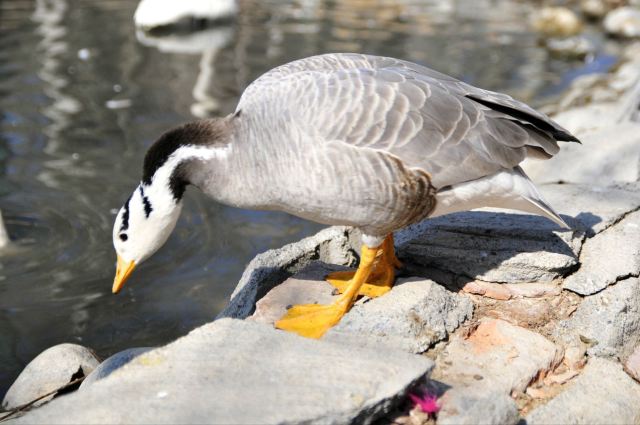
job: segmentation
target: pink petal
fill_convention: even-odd
[[[437,413],[440,409],[437,403],[437,396],[426,393],[421,396],[416,395],[412,394],[409,394],[409,397],[415,405],[419,406],[423,412],[430,414]]]

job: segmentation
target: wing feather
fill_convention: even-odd
[[[505,168],[513,168],[528,156],[549,157],[558,152],[557,140],[578,140],[551,119],[506,95],[480,89],[425,67],[397,59],[354,54],[330,54],[303,59],[277,68],[260,77],[245,91],[238,107],[244,111],[259,108],[263,114],[286,113],[297,127],[305,129],[318,143],[340,141],[355,147],[366,147],[394,154],[408,166],[421,168],[432,175],[434,185],[441,187],[482,177]]]

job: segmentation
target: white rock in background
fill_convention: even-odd
[[[173,24],[187,18],[191,18],[213,20],[226,18],[237,14],[237,5],[235,0],[141,0],[134,14],[134,21],[136,26],[148,29]]]
[[[640,9],[633,7],[620,7],[608,13],[604,20],[604,26],[606,31],[611,34],[624,37],[640,37]]]
[[[0,249],[7,247],[10,243],[11,242],[8,233],[4,224],[4,222],[1,211],[0,212]]]
[[[559,56],[570,58],[583,58],[590,54],[594,53],[595,48],[593,44],[588,38],[581,36],[571,36],[573,37],[561,38],[552,38],[546,41],[545,46],[552,54]]]
[[[74,379],[90,374],[99,364],[99,360],[93,352],[87,348],[79,345],[66,343],[54,346],[42,352],[28,364],[9,389],[2,403],[2,408],[6,410],[13,409],[30,402],[43,395],[53,391],[69,383]],[[52,395],[37,402],[35,406],[40,405],[54,397]]]
[[[580,8],[582,13],[586,16],[590,18],[596,19],[604,17],[609,9],[608,4],[601,0],[582,0],[580,3]]]
[[[567,37],[575,35],[582,31],[582,23],[580,19],[574,12],[567,8],[563,7],[543,7],[532,19],[532,25],[535,30],[548,37]]]

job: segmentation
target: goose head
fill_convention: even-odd
[[[134,269],[134,268],[154,254],[167,240],[175,227],[181,211],[183,195],[188,185],[192,184],[193,169],[203,169],[197,163],[205,164],[204,168],[210,166],[209,161],[217,159],[223,161],[231,149],[228,134],[228,119],[219,118],[195,121],[172,129],[163,134],[148,150],[144,160],[142,180],[129,197],[117,214],[113,229],[113,243],[117,256],[117,269],[112,289],[113,293],[118,293]]]

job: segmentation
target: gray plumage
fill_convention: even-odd
[[[559,152],[557,140],[578,141],[564,129],[544,115],[506,95],[480,89],[419,65],[396,59],[356,54],[328,54],[304,59],[275,68],[259,78],[244,91],[235,114],[221,121],[210,121],[228,148],[224,155],[205,161],[195,161],[185,173],[188,180],[216,199],[231,205],[250,208],[280,210],[322,223],[359,226],[365,234],[376,238],[429,216],[484,206],[512,208],[541,214],[563,225],[563,221],[542,198],[518,165],[528,156],[548,158]]]

